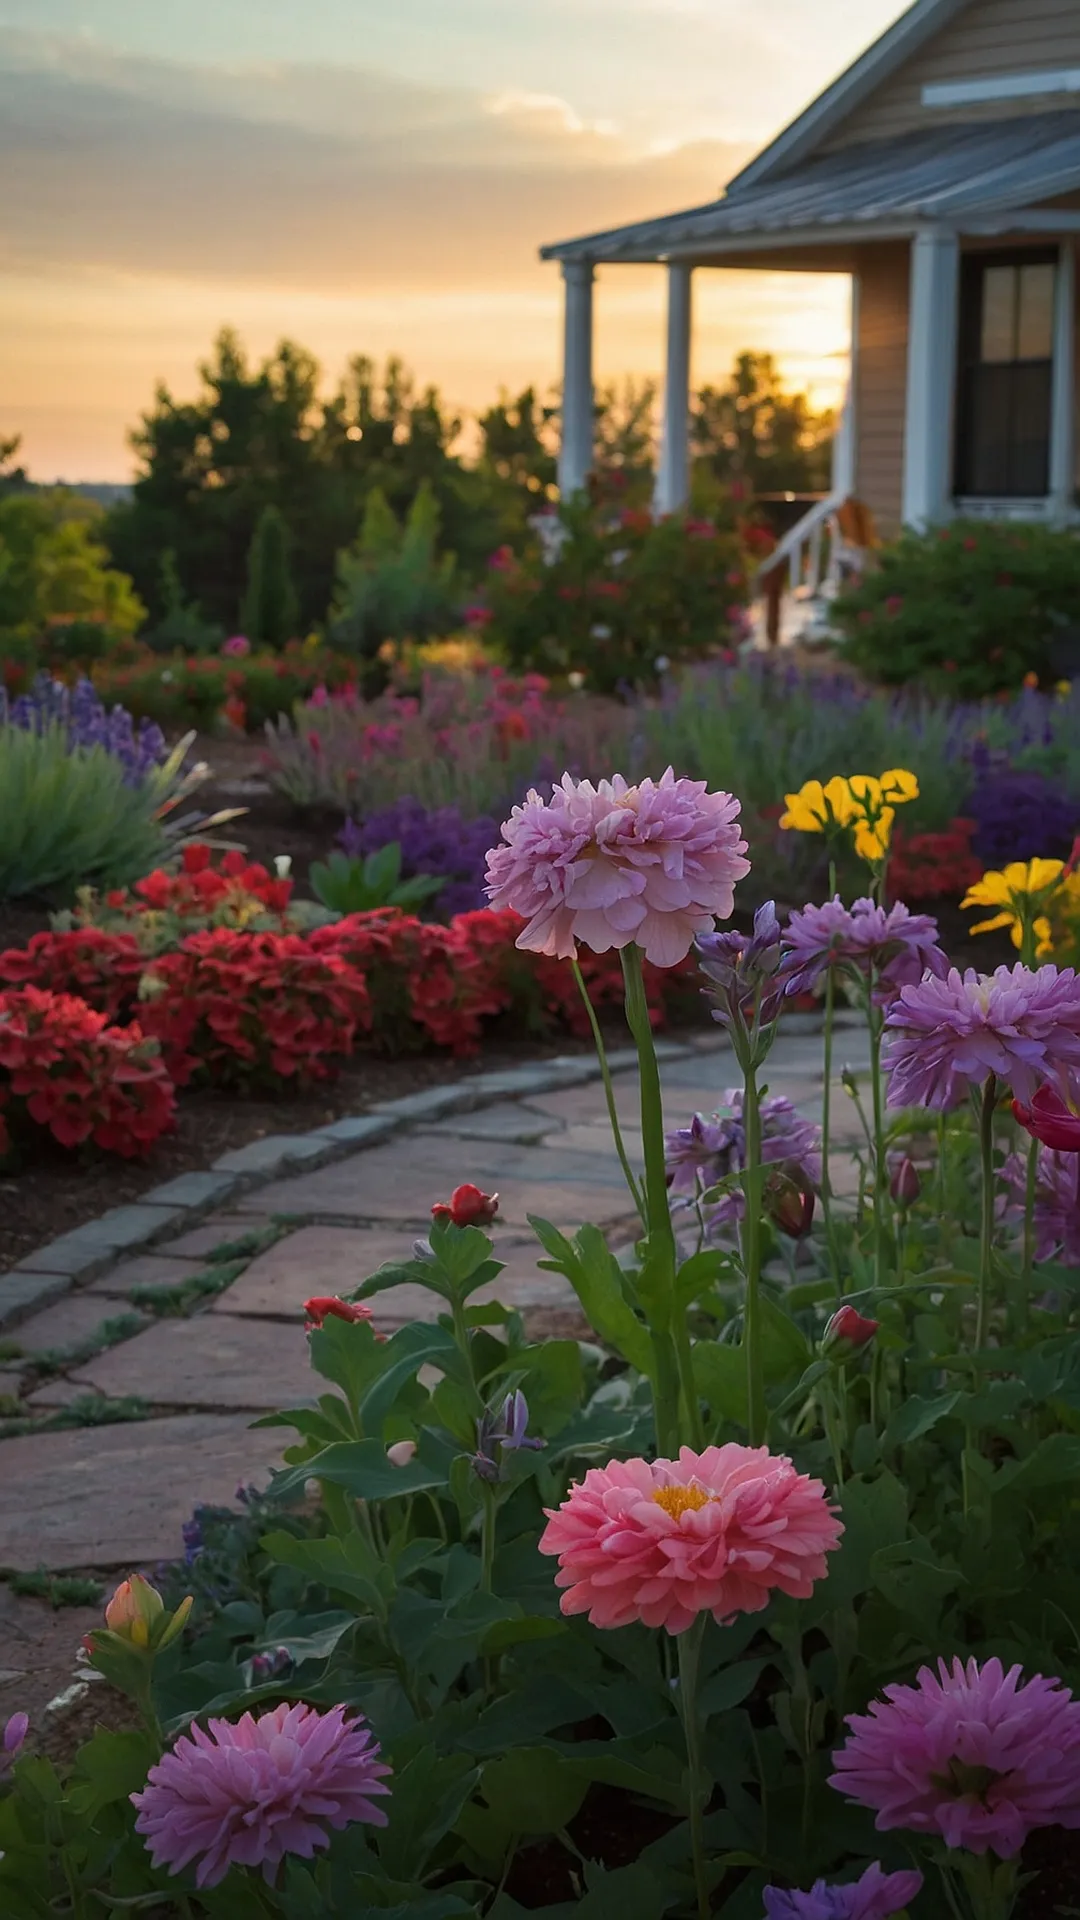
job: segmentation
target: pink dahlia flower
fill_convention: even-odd
[[[879,1863],[873,1863],[857,1882],[831,1886],[820,1878],[809,1891],[783,1890],[767,1886],[763,1891],[766,1920],[890,1920],[916,1897],[923,1885],[923,1875],[916,1870],[885,1874]]]
[[[886,1033],[882,1064],[889,1075],[888,1105],[898,1107],[918,1104],[941,1110],[956,1105],[970,1086],[982,1085],[992,1073],[1009,1084],[1019,1100],[1029,1100],[1040,1081],[1059,1069],[1080,1064],[1080,982],[1073,970],[1047,965],[1033,971],[1019,964],[984,975],[951,969],[945,978],[924,977],[918,984],[904,985],[885,1020]]]
[[[697,1454],[684,1446],[677,1461],[633,1459],[590,1470],[558,1510],[550,1510],[539,1550],[560,1558],[556,1584],[564,1589],[560,1607],[565,1614],[587,1613],[594,1626],[612,1629],[637,1621],[678,1635],[708,1610],[719,1623],[765,1607],[774,1588],[794,1598],[806,1598],[826,1571],[826,1554],[837,1546],[843,1529],[830,1508],[822,1483],[799,1474],[788,1458],[733,1443]]]
[[[1035,1197],[1033,1215],[1035,1259],[1039,1262],[1055,1260],[1066,1266],[1080,1266],[1080,1155],[1074,1150],[1060,1152],[1041,1146],[1037,1156]],[[1008,1223],[1020,1225],[1025,1219],[1027,1194],[1027,1155],[1010,1154],[1001,1166],[1000,1176],[1005,1192],[1001,1214]]]
[[[619,775],[595,785],[565,775],[547,803],[532,789],[502,827],[504,842],[488,853],[487,890],[492,907],[515,909],[527,922],[517,946],[556,957],[573,958],[578,941],[598,953],[637,944],[654,964],[671,967],[686,956],[696,935],[712,930],[715,919],[729,917],[734,907],[734,884],[750,870],[737,821],[741,803],[728,793],[709,794],[704,783],[676,777],[670,767],[658,783],[649,778],[632,787]]]
[[[322,1713],[304,1704],[284,1704],[255,1718],[249,1711],[236,1723],[210,1719],[207,1732],[195,1724],[149,1772],[145,1788],[130,1797],[139,1812],[135,1829],[146,1838],[154,1865],[178,1874],[197,1860],[196,1883],[199,1888],[218,1885],[232,1866],[259,1867],[270,1884],[283,1857],[289,1853],[307,1859],[329,1844],[328,1828],[340,1829],[356,1820],[385,1826],[388,1817],[372,1800],[391,1791],[381,1780],[391,1770],[379,1760],[380,1749],[362,1718],[347,1719],[341,1705]]]
[[[948,1847],[981,1854],[991,1850],[1004,1860],[1017,1856],[1031,1830],[1048,1824],[1080,1828],[1080,1705],[1058,1680],[1036,1676],[1023,1685],[1019,1665],[1004,1673],[1000,1660],[992,1657],[981,1666],[973,1659],[919,1669],[916,1686],[894,1685],[885,1689],[885,1700],[872,1702],[867,1715],[849,1715],[850,1737],[833,1759],[837,1769],[829,1783],[859,1804],[876,1809],[878,1830],[900,1828],[942,1836]]]

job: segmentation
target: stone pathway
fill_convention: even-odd
[[[142,1212],[156,1215],[154,1248],[125,1257],[97,1257],[81,1270],[60,1241],[0,1281],[15,1309],[0,1345],[0,1410],[83,1420],[89,1402],[108,1423],[71,1425],[0,1440],[0,1570],[130,1569],[178,1554],[181,1524],[198,1502],[230,1503],[239,1483],[262,1482],[280,1458],[282,1435],[249,1425],[255,1415],[314,1397],[301,1309],[305,1296],[349,1291],[386,1259],[402,1256],[430,1223],[430,1205],[465,1179],[501,1194],[497,1247],[506,1269],[492,1291],[520,1310],[537,1338],[578,1324],[576,1297],[563,1277],[539,1270],[526,1216],[538,1212],[566,1231],[592,1220],[623,1240],[632,1237],[633,1216],[608,1128],[602,1087],[577,1060],[561,1076],[550,1067],[487,1078],[488,1105],[440,1118],[454,1103],[445,1089],[417,1097],[395,1138],[365,1146],[381,1129],[370,1120],[338,1123],[334,1160],[238,1192],[214,1174],[193,1176],[210,1207],[227,1191],[225,1204],[192,1227],[190,1214],[172,1210],[164,1188]],[[681,1126],[695,1109],[711,1110],[739,1074],[721,1035],[707,1034],[686,1045],[661,1044],[666,1123]],[[788,1032],[770,1060],[769,1086],[816,1115],[822,1093],[821,1042],[817,1033]],[[387,1329],[432,1313],[432,1295],[404,1284],[378,1298],[378,1322]],[[639,1158],[635,1073],[626,1054],[618,1055],[615,1085],[629,1152]],[[839,1036],[836,1066],[864,1073],[868,1064],[863,1033],[854,1026]],[[857,1115],[837,1083],[833,1099],[838,1145],[858,1138]],[[50,1353],[53,1373],[20,1400],[30,1360]],[[87,1357],[103,1324],[120,1317],[122,1338]],[[192,1285],[214,1272],[231,1283],[203,1299]],[[12,1325],[21,1303],[47,1300],[51,1290],[62,1296]],[[851,1192],[851,1162],[838,1154],[833,1179]],[[322,1157],[300,1140],[291,1160]]]

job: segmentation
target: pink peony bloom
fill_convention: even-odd
[[[916,1686],[894,1685],[885,1688],[885,1701],[872,1701],[868,1714],[847,1716],[851,1734],[833,1760],[837,1768],[829,1783],[857,1803],[877,1810],[878,1830],[898,1828],[941,1836],[948,1847],[982,1855],[990,1849],[1004,1860],[1017,1856],[1031,1830],[1048,1824],[1080,1828],[1080,1703],[1057,1681],[1036,1676],[1023,1685],[1019,1665],[1004,1673],[1000,1660],[992,1657],[981,1666],[973,1659],[919,1669]]]
[[[805,1599],[826,1571],[826,1554],[837,1546],[843,1529],[829,1506],[822,1483],[799,1474],[788,1458],[731,1443],[696,1454],[684,1446],[677,1461],[633,1459],[590,1470],[558,1510],[550,1510],[539,1550],[560,1558],[556,1584],[564,1590],[560,1607],[565,1614],[587,1613],[594,1626],[612,1629],[637,1621],[678,1635],[707,1610],[722,1624],[740,1613],[764,1609],[773,1590]]]
[[[251,651],[251,643],[244,635],[236,635],[227,639],[222,646],[222,654],[229,657],[246,657]]]
[[[548,803],[533,789],[502,827],[504,842],[488,854],[487,889],[492,907],[515,909],[527,922],[517,946],[557,957],[572,958],[579,942],[599,953],[636,943],[657,966],[672,966],[685,958],[696,935],[711,930],[716,918],[728,918],[734,907],[734,884],[750,870],[737,821],[741,803],[728,793],[708,794],[705,783],[677,778],[669,767],[658,784],[649,778],[632,787],[619,774],[596,785],[564,775]]]
[[[178,1874],[197,1860],[196,1883],[199,1888],[218,1885],[233,1865],[259,1867],[269,1885],[287,1853],[307,1859],[329,1844],[328,1828],[341,1829],[355,1820],[386,1826],[387,1816],[372,1800],[391,1791],[382,1781],[391,1770],[379,1760],[380,1749],[360,1716],[348,1720],[342,1705],[321,1712],[303,1704],[284,1704],[255,1718],[249,1711],[236,1723],[210,1719],[207,1732],[195,1724],[149,1772],[145,1788],[129,1797],[139,1811],[135,1829],[146,1838],[154,1865]]]
[[[1009,1084],[1018,1100],[1029,1100],[1041,1080],[1062,1067],[1080,1065],[1080,982],[1073,970],[1046,965],[1035,971],[1020,965],[998,967],[992,976],[951,969],[944,979],[925,977],[917,984],[903,986],[885,1022],[886,1032],[883,1065],[889,1076],[889,1106],[923,1105],[941,1110],[959,1103],[969,1086],[982,1085],[992,1073]]]

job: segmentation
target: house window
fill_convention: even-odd
[[[1020,255],[969,255],[962,264],[956,452],[956,494],[985,499],[1029,499],[1045,497],[1049,486],[1056,254],[1028,252]]]

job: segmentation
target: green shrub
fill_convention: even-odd
[[[242,628],[253,644],[279,650],[295,637],[298,621],[298,604],[289,563],[289,531],[278,507],[267,505],[256,524],[249,552],[246,590],[240,614]]]
[[[159,864],[166,849],[166,834],[156,814],[160,798],[154,785],[126,785],[124,764],[100,746],[69,750],[65,727],[53,725],[38,734],[12,726],[0,726],[0,899],[42,895],[59,904],[72,900],[79,885],[109,888],[127,884]]]
[[[590,690],[609,694],[629,686],[651,688],[669,667],[718,653],[743,638],[743,610],[747,588],[738,535],[709,519],[675,515],[655,522],[649,510],[580,498],[562,507],[519,561],[505,548],[492,558],[487,595],[490,620],[487,636],[513,667],[558,676],[581,672]]]
[[[874,678],[898,685],[914,681],[967,699],[1017,687],[1029,672],[1044,680],[1062,677],[1071,629],[1080,628],[1080,541],[1071,532],[1019,524],[958,521],[923,534],[907,533],[882,551],[861,581],[835,601],[832,618],[847,642],[847,657]]]
[[[422,640],[452,631],[457,619],[457,601],[454,588],[455,562],[452,555],[438,555],[440,512],[430,485],[425,481],[419,488],[402,525],[378,487],[367,496],[362,526],[357,541],[337,556],[336,591],[330,617],[329,638],[334,646],[371,661],[386,640]]]

